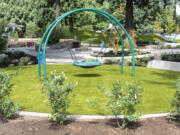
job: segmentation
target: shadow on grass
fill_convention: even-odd
[[[73,76],[80,77],[98,77],[102,75],[98,74],[76,74]]]
[[[152,74],[156,75],[164,79],[175,80],[179,75],[180,77],[180,72],[178,72],[178,73],[174,71],[175,72],[171,71],[164,71],[163,73],[157,72],[152,72]]]
[[[174,88],[174,87],[173,83],[169,82],[161,82],[148,80],[144,80],[144,82],[148,83],[150,86],[150,84],[153,85],[157,85],[168,86],[168,88]]]

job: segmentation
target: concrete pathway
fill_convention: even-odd
[[[154,61],[150,61],[147,66],[149,68],[163,69],[166,70],[176,71],[180,72],[180,63],[178,62],[163,61],[161,60],[152,60]]]
[[[47,64],[72,64],[73,62],[73,61],[69,52],[67,49],[53,49],[47,48],[46,55],[46,60]],[[93,52],[94,51],[100,51],[100,48],[91,48],[91,50],[89,51],[75,51],[76,56],[79,61],[86,59],[97,59],[101,62],[102,62],[106,59],[112,59],[112,57],[92,57],[91,55]],[[134,56],[137,58],[147,57],[156,55],[157,54],[175,54],[180,53],[180,49],[146,49],[142,49],[140,50],[150,52],[149,54],[141,55]],[[9,48],[9,50],[14,51],[23,51],[28,54],[30,54],[34,56],[37,56],[37,53],[34,48]],[[130,59],[133,57],[131,56],[125,56],[126,59]],[[113,57],[115,59],[121,59],[121,57]],[[112,48],[107,48],[106,51],[112,50]]]

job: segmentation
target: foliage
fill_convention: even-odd
[[[148,44],[156,42],[166,42],[166,41],[154,34],[141,34],[137,35],[136,39],[136,43],[139,44]]]
[[[154,32],[158,33],[162,33],[163,31],[163,27],[162,29],[161,24],[158,18],[159,17],[157,17],[154,23]]]
[[[180,54],[162,54],[161,57],[162,60],[176,62],[180,62]]]
[[[72,84],[71,82],[67,82],[65,85],[64,82],[66,78],[65,74],[62,71],[62,74],[58,76],[54,73],[56,72],[51,72],[50,77],[48,78],[44,77],[44,82],[42,86],[42,92],[46,92],[47,94],[47,99],[52,110],[51,115],[49,119],[55,121],[60,124],[64,124],[64,122],[66,119],[67,113],[67,109],[69,105],[70,102],[69,97],[72,95],[70,95],[77,84]]]
[[[176,119],[176,118],[180,120],[180,77],[176,80],[175,85],[176,91],[174,95],[174,97],[172,101],[172,102],[171,106],[172,104],[172,108],[173,106],[175,110],[171,112],[171,118]]]
[[[11,97],[11,93],[14,86],[13,82],[12,84],[11,82],[14,77],[19,71],[14,74],[9,75],[3,72],[0,72],[0,119],[5,120],[8,118],[11,118],[17,115],[19,108],[18,104],[13,102],[10,98]]]
[[[167,21],[165,25],[166,31],[169,33],[175,32],[176,28],[176,24],[174,19],[173,18],[173,11],[170,10],[169,12],[169,10],[165,13],[167,13],[167,18],[166,16]]]
[[[37,36],[35,35],[38,34],[39,30],[39,27],[37,26],[38,25],[33,22],[28,22],[26,25],[26,35],[28,35],[32,37],[33,37]]]
[[[28,63],[30,60],[32,64],[37,64],[37,58],[34,56],[29,55],[24,53],[25,52],[18,51],[14,51],[16,52],[7,52],[4,54],[8,56],[2,59],[0,59],[0,65],[1,69],[3,67],[7,67],[11,64],[14,64],[14,66],[18,66],[19,64],[19,66],[28,65]]]
[[[135,65],[138,66],[146,67],[149,61],[153,60],[155,58],[151,57],[146,57],[142,58],[136,58],[135,61]]]
[[[4,19],[0,19],[0,54],[4,52],[6,48],[7,41],[8,37],[7,36],[7,32],[5,30],[6,25],[6,21]]]
[[[139,116],[139,114],[137,114],[137,110],[136,107],[140,102],[141,93],[143,90],[144,89],[140,86],[140,82],[138,82],[135,84],[127,82],[126,81],[126,86],[124,89],[120,81],[117,81],[117,82],[113,84],[111,89],[107,91],[104,87],[100,86],[99,85],[100,90],[104,93],[107,98],[108,96],[108,101],[106,102],[106,106],[111,110],[113,115],[116,117],[118,126],[120,126],[119,122],[117,118],[117,115],[123,114],[124,116],[122,127],[126,127],[127,124],[131,122],[135,122],[138,120]]]
[[[37,24],[37,26],[43,29],[45,28],[48,22],[52,22],[53,19],[54,21],[54,2],[53,2],[50,0],[20,0],[22,1],[16,0],[2,0],[0,3],[1,8],[0,9],[0,17],[5,19],[9,22],[11,22],[21,26],[22,28],[18,30],[19,36],[23,36],[26,30],[26,24],[30,22]]]

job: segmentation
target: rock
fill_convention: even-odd
[[[162,47],[159,45],[149,45],[144,47],[146,48],[144,49],[160,49]]]
[[[19,60],[18,59],[14,59],[10,62],[13,64],[18,64],[19,62]]]
[[[20,60],[20,62],[25,63],[29,62],[30,60],[30,58],[28,57],[21,57]]]
[[[0,54],[0,59],[7,58],[9,56],[5,54]]]

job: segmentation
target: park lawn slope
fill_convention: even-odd
[[[103,103],[107,100],[97,87],[97,85],[101,85],[106,88],[110,88],[113,82],[116,82],[116,80],[120,80],[124,85],[126,81],[133,82],[140,80],[144,89],[142,100],[143,102],[138,106],[138,110],[144,114],[151,113],[161,113],[168,112],[171,110],[170,106],[171,100],[175,91],[174,82],[179,75],[180,77],[180,72],[168,71],[167,70],[151,69],[140,67],[136,67],[136,76],[134,79],[132,76],[132,67],[124,67],[124,73],[120,75],[120,66],[116,65],[103,65],[95,68],[87,69],[76,67],[72,65],[47,65],[48,74],[52,71],[56,70],[57,74],[61,74],[62,70],[66,74],[69,80],[75,83],[76,81],[79,83],[77,87],[74,91],[75,97],[71,98],[72,103],[71,103],[67,113],[74,114],[105,115],[112,114],[106,110]],[[12,95],[12,99],[18,102],[22,110],[36,112],[51,112],[45,101],[45,96],[41,92],[40,88],[42,83],[38,77],[37,69],[37,65],[33,66],[28,66],[5,68],[1,68],[0,72],[5,72],[9,73],[16,72],[18,68],[22,68],[20,74],[15,77],[13,81],[16,86],[13,90]],[[94,99],[100,102],[96,107],[90,107],[86,100],[89,99]]]

